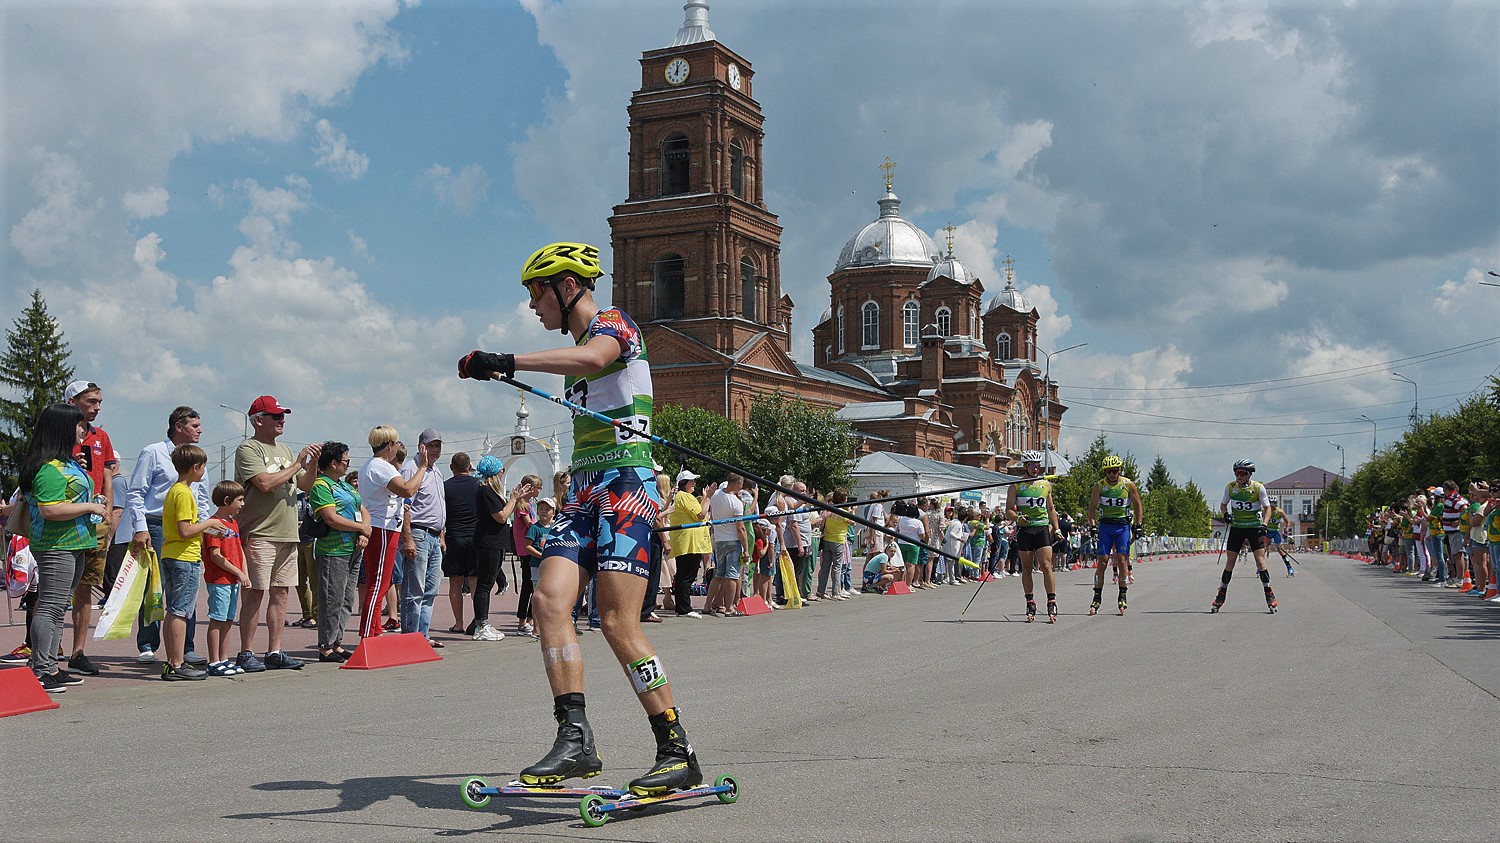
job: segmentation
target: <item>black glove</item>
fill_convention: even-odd
[[[514,355],[506,353],[493,353],[474,350],[458,361],[458,374],[461,379],[468,378],[488,380],[501,376],[509,377],[514,375],[515,371]]]

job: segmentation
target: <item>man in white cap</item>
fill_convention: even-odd
[[[445,550],[446,505],[444,491],[444,482],[437,464],[442,448],[441,434],[433,428],[426,428],[419,436],[419,445],[427,448],[427,470],[416,493],[410,499],[409,531],[401,537],[399,563],[402,567],[403,576],[400,599],[400,620],[402,633],[420,632],[434,648],[443,647],[442,643],[432,639],[430,633],[431,616],[441,581],[443,554]],[[402,478],[409,480],[416,474],[418,467],[415,457],[409,457],[401,467]]]
[[[62,399],[77,407],[84,415],[85,436],[76,453],[76,461],[91,476],[98,500],[113,501],[113,474],[118,461],[111,441],[104,429],[94,424],[102,408],[102,390],[95,382],[77,379],[66,386]],[[118,519],[118,511],[111,508],[111,516],[95,526],[97,546],[84,554],[84,569],[74,593],[72,618],[74,634],[72,657],[68,663],[69,669],[81,674],[96,675],[100,672],[84,652],[92,619],[94,586],[103,587],[103,577],[111,537]]]

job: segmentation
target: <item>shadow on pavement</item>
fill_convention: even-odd
[[[252,820],[298,820],[343,822],[360,825],[391,825],[359,818],[360,813],[387,799],[403,797],[420,808],[454,810],[465,813],[487,813],[504,817],[485,828],[442,828],[426,825],[436,836],[458,836],[572,821],[571,826],[584,828],[577,811],[577,800],[557,798],[545,803],[513,800],[505,802],[496,797],[484,811],[473,811],[461,802],[459,786],[466,776],[453,775],[422,778],[402,776],[380,776],[348,779],[338,783],[309,780],[296,780],[261,783],[253,786],[255,790],[279,792],[331,791],[337,794],[338,804],[329,807],[300,810],[252,812],[224,815],[225,819]]]
[[[1366,564],[1364,571],[1374,576],[1375,583],[1387,589],[1398,590],[1409,598],[1423,601],[1426,613],[1442,617],[1449,622],[1452,634],[1435,636],[1438,640],[1493,640],[1500,637],[1500,607],[1452,589],[1435,587],[1430,583],[1424,583],[1419,578],[1396,574],[1383,566]]]

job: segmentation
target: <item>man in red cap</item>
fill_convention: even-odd
[[[289,447],[276,441],[284,431],[286,415],[292,412],[273,397],[265,394],[253,400],[248,413],[253,429],[252,437],[241,443],[235,451],[235,479],[245,487],[245,503],[238,519],[251,586],[243,592],[240,628],[241,650],[235,662],[247,672],[274,669],[299,669],[303,663],[280,650],[289,589],[297,583],[298,525],[295,488],[307,493],[317,475],[318,444],[307,445],[295,458]],[[265,617],[268,633],[267,655],[263,663],[251,646],[258,623],[259,609],[270,593]]]

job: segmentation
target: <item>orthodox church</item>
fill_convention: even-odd
[[[864,453],[888,451],[998,471],[1017,466],[1019,453],[1055,443],[1065,407],[1037,364],[1037,311],[1014,286],[1013,264],[1007,258],[1005,287],[985,302],[985,285],[953,254],[950,225],[946,252],[901,214],[889,159],[877,216],[846,241],[829,276],[830,304],[813,330],[814,364],[801,363],[791,356],[793,301],[781,291],[779,256],[782,228],[764,201],[764,116],[753,94],[755,69],[711,32],[705,0],[688,0],[684,24],[668,47],[643,53],[641,84],[629,103],[629,194],[610,216],[614,304],[631,314],[646,334],[657,404],[696,405],[738,420],[747,417],[755,395],[780,390],[817,406],[833,408],[852,425]]]

